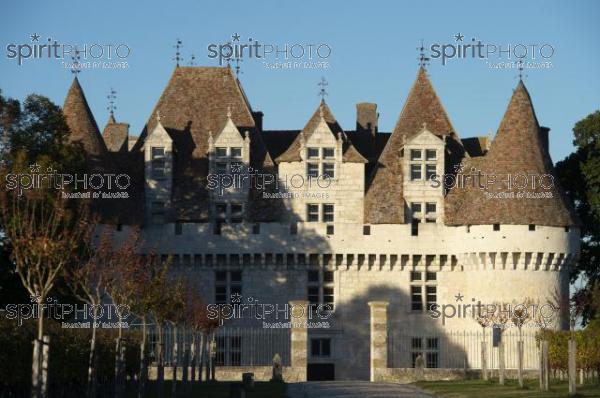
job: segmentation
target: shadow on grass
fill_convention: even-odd
[[[504,386],[499,385],[497,380],[484,381],[480,380],[446,381],[418,382],[414,384],[424,389],[441,397],[452,398],[529,398],[564,398],[568,397],[568,384],[565,382],[557,381],[550,383],[550,391],[542,393],[539,389],[539,383],[537,379],[535,380],[526,380],[524,388],[519,388],[518,384],[516,380],[508,380]],[[577,386],[577,395],[571,397],[590,398],[600,398],[600,385],[590,385]]]

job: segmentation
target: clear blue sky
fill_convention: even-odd
[[[540,123],[551,128],[551,152],[556,162],[572,151],[572,127],[575,122],[600,107],[600,54],[598,42],[600,35],[600,2],[588,1],[557,2],[543,1],[454,2],[312,1],[293,2],[271,1],[252,2],[146,1],[59,2],[55,1],[21,2],[14,1],[1,4],[1,25],[0,87],[5,95],[21,99],[33,92],[44,94],[61,106],[73,76],[58,61],[46,59],[26,60],[22,67],[7,57],[6,45],[31,43],[30,34],[37,33],[44,40],[50,37],[62,43],[124,43],[132,49],[127,70],[84,70],[79,77],[101,129],[108,117],[106,96],[111,85],[118,91],[116,118],[131,124],[131,135],[139,133],[172,72],[175,39],[182,38],[185,65],[193,52],[198,65],[217,65],[207,54],[208,44],[227,42],[236,31],[244,41],[251,37],[263,43],[325,43],[332,48],[328,70],[270,70],[254,59],[243,63],[242,83],[254,109],[265,112],[265,129],[296,129],[302,127],[318,104],[318,82],[323,75],[329,82],[327,100],[344,129],[355,129],[355,103],[364,101],[377,102],[380,114],[380,131],[391,131],[418,69],[416,48],[423,38],[426,45],[457,43],[453,36],[461,32],[467,41],[474,37],[487,44],[551,44],[555,51],[550,70],[528,70],[525,81],[533,98]],[[490,70],[482,59],[453,59],[445,66],[433,59],[428,71],[458,133],[463,137],[486,134],[491,130],[495,132],[517,80],[515,70]]]

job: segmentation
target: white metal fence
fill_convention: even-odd
[[[424,365],[431,368],[456,368],[481,369],[481,348],[484,337],[484,333],[480,331],[450,331],[443,333],[421,334],[414,334],[396,333],[390,329],[388,336],[388,366],[395,368],[406,368],[413,367],[417,355],[422,354]],[[518,330],[508,330],[501,334],[505,352],[505,365],[507,369],[514,369],[518,368],[517,345],[519,338]],[[539,365],[539,350],[534,333],[523,331],[524,354],[523,369],[537,369]],[[492,329],[486,328],[485,334],[487,365],[488,369],[498,369],[499,348],[493,346]]]

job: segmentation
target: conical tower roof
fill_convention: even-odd
[[[531,98],[523,82],[521,80],[514,91],[489,152],[484,157],[463,160],[462,172],[466,174],[480,173],[481,184],[485,189],[478,188],[478,183],[452,187],[446,202],[446,224],[455,225],[506,224],[525,225],[530,224],[550,226],[569,226],[579,224],[572,207],[558,183],[547,146],[547,131],[540,128],[532,103]]]
[[[101,136],[96,122],[86,99],[82,88],[77,77],[75,77],[66,97],[63,108],[63,112],[70,130],[70,142],[81,142],[87,153],[94,156],[100,156],[106,154],[106,146]]]

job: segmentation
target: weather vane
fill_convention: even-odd
[[[191,54],[191,57],[189,65],[191,66],[195,66],[195,58],[196,58],[194,54]]]
[[[72,62],[71,69],[71,73],[75,75],[76,77],[81,71],[81,66],[80,59],[81,59],[80,55],[80,51],[76,48],[75,49],[75,54],[71,56]]]
[[[236,77],[239,77],[239,74],[241,74],[241,68],[240,63],[244,61],[243,60],[240,56],[236,56],[235,61],[235,69]]]
[[[416,49],[419,50],[419,56],[418,61],[419,59],[419,65],[424,68],[428,65],[429,65],[429,62],[430,58],[425,56],[425,51],[424,42],[422,38],[421,41],[421,46]]]
[[[176,67],[180,67],[179,62],[182,61],[180,49],[183,47],[182,42],[179,38],[178,40],[177,38],[176,45],[172,46],[176,49],[176,56],[172,59],[176,61]]]
[[[112,88],[111,88],[108,95],[107,96],[109,106],[108,104],[107,110],[109,110],[111,116],[114,116],[114,112],[117,108],[115,104],[116,96],[117,92]]]
[[[329,95],[328,94],[325,88],[327,87],[329,83],[326,81],[324,77],[322,77],[320,83],[319,81],[318,86],[320,87],[319,94],[317,95],[321,96],[322,100],[324,101],[325,96]]]

